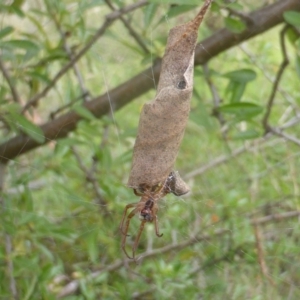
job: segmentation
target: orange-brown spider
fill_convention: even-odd
[[[157,236],[160,237],[164,234],[159,234],[158,219],[157,215],[158,209],[158,201],[162,198],[167,194],[171,192],[178,196],[182,195],[190,191],[186,185],[179,176],[179,174],[172,171],[168,177],[163,184],[159,184],[151,187],[145,185],[141,185],[139,189],[134,189],[134,193],[138,196],[141,196],[140,202],[128,204],[125,208],[120,226],[120,230],[122,235],[121,247],[126,256],[131,259],[135,259],[135,252],[137,247],[146,222],[154,222],[155,230]],[[126,239],[127,239],[130,222],[133,216],[139,212],[139,217],[142,221],[137,235],[134,242],[132,249],[132,257],[129,256],[126,250]],[[126,216],[129,208],[135,208]]]

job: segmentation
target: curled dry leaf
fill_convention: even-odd
[[[190,101],[192,96],[193,86],[193,76],[194,54],[198,33],[198,29],[209,6],[212,0],[206,0],[204,5],[195,19],[183,25],[176,26],[170,31],[165,52],[162,63],[162,67],[157,92],[155,99],[143,107],[140,118],[137,137],[134,148],[132,167],[128,182],[128,186],[138,190],[142,186],[147,186],[151,187],[163,184],[173,169],[181,141],[183,137],[190,110]]]
[[[135,253],[146,222],[154,222],[156,235],[160,237],[157,214],[158,210],[158,201],[167,194],[171,193],[180,196],[188,192],[189,188],[187,185],[173,169],[189,115],[193,86],[194,51],[196,44],[199,26],[212,0],[206,0],[204,5],[195,19],[186,24],[175,27],[170,31],[162,66],[156,97],[152,102],[145,104],[141,113],[137,137],[134,148],[132,167],[128,183],[129,187],[133,188],[135,194],[142,197],[139,202],[128,204],[125,208],[120,226],[122,237],[121,247],[128,258],[135,258]],[[140,215],[141,223],[132,247],[132,257],[126,252],[126,243],[130,222],[135,213]],[[127,215],[128,209],[133,210]]]

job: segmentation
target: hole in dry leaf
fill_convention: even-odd
[[[177,89],[182,89],[182,90],[186,88],[186,84],[187,85],[185,80],[183,80],[179,82],[177,86],[179,88]]]

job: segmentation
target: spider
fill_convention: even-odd
[[[121,232],[122,236],[121,248],[127,257],[131,259],[135,259],[135,253],[142,233],[146,222],[154,222],[155,232],[158,237],[162,237],[163,234],[159,234],[158,217],[157,218],[158,207],[157,202],[167,194],[171,192],[178,196],[182,195],[188,192],[189,190],[185,183],[183,182],[178,173],[172,171],[167,178],[163,184],[158,184],[152,187],[141,185],[139,189],[134,189],[134,194],[141,197],[139,202],[126,205],[123,215],[121,223],[119,228]],[[126,239],[127,239],[130,222],[133,216],[138,213],[141,220],[141,222],[138,233],[135,239],[132,249],[132,257],[129,256],[126,250]],[[129,208],[135,208],[126,216]]]

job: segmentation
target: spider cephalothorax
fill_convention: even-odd
[[[160,237],[164,234],[159,234],[158,219],[157,215],[158,209],[158,200],[159,200],[169,193],[173,193],[178,196],[185,194],[189,191],[188,187],[184,184],[178,173],[174,172],[171,172],[168,177],[163,184],[158,184],[152,187],[141,185],[138,189],[134,189],[134,193],[138,196],[141,196],[140,202],[128,204],[125,208],[120,226],[120,230],[123,236],[121,246],[124,252],[128,258],[134,258],[136,249],[138,245],[140,237],[144,228],[145,223],[154,221],[155,231],[157,236]],[[139,230],[134,242],[132,249],[132,257],[129,256],[125,248],[126,244],[126,240],[128,233],[130,222],[132,218],[135,214],[139,214],[139,216],[141,223]],[[129,208],[135,208],[126,216]]]

